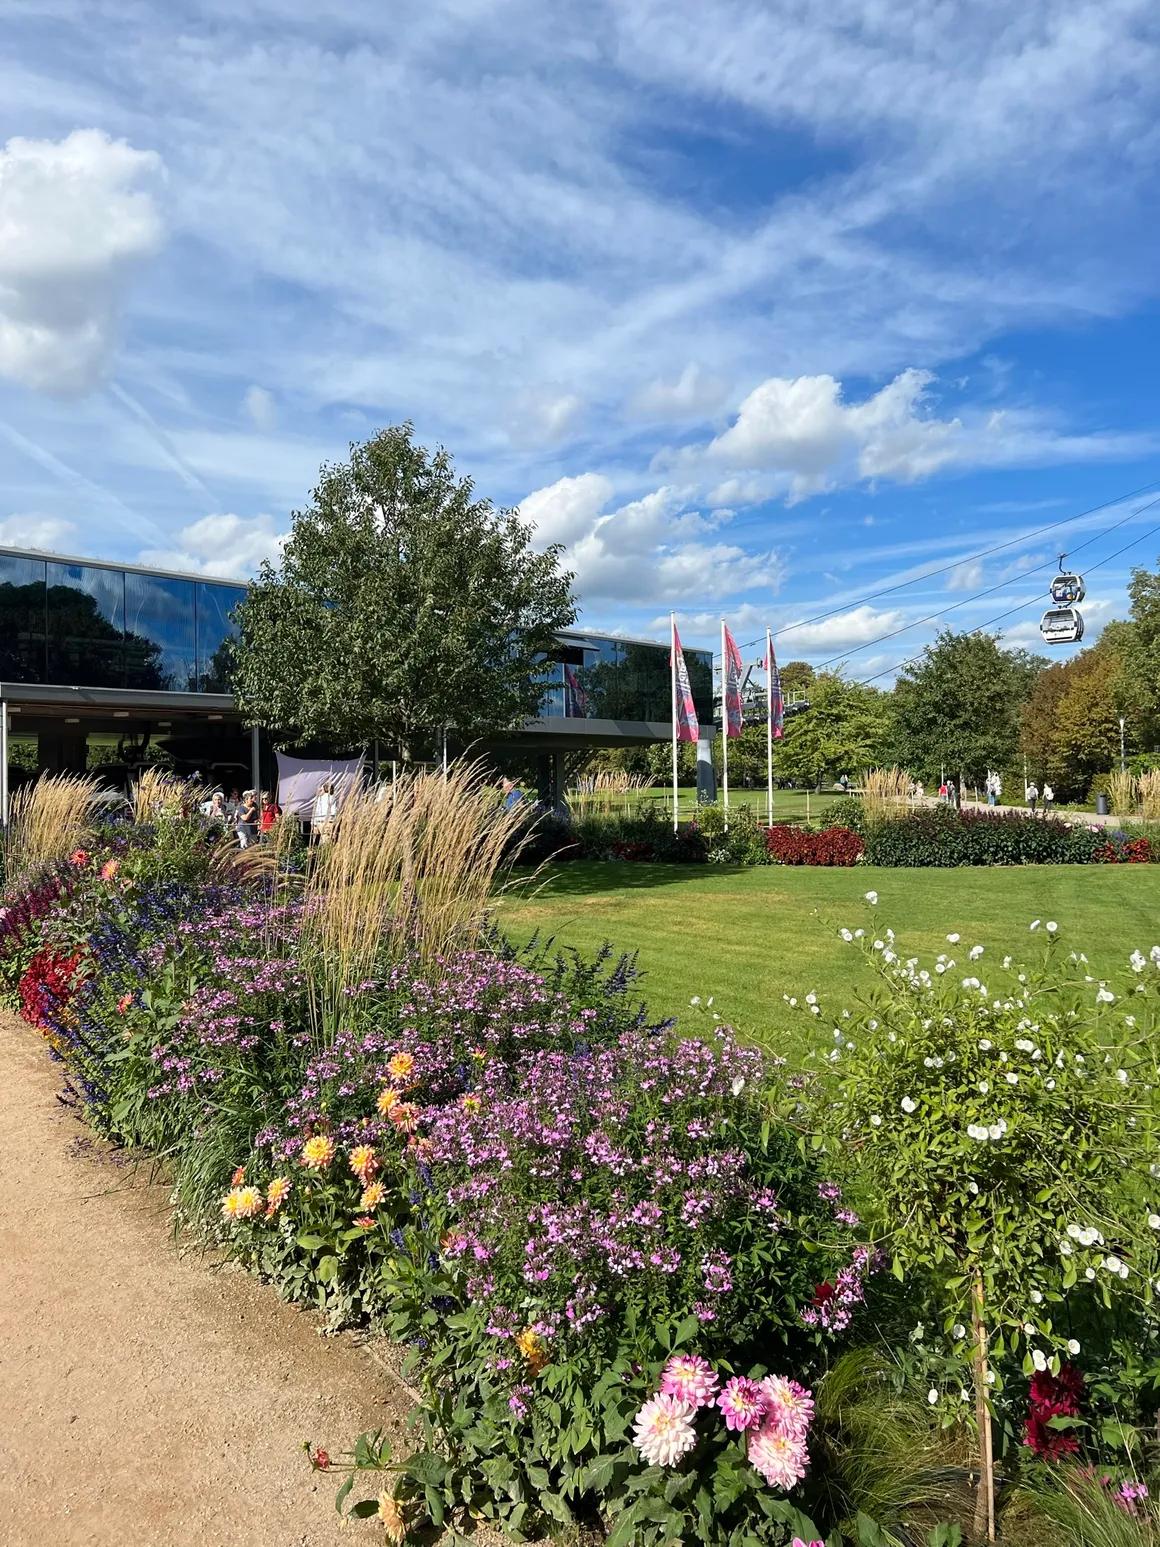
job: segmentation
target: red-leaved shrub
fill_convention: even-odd
[[[1142,836],[1134,839],[1124,839],[1118,844],[1113,840],[1098,847],[1093,854],[1093,861],[1100,863],[1152,863],[1156,857],[1153,853],[1152,844],[1148,837]]]
[[[1067,1430],[1052,1428],[1051,1419],[1058,1417],[1078,1417],[1084,1390],[1083,1376],[1075,1366],[1064,1362],[1057,1377],[1048,1371],[1036,1373],[1030,1383],[1027,1419],[1024,1432],[1024,1442],[1038,1457],[1056,1461],[1065,1455],[1077,1453],[1079,1447],[1075,1435]]]
[[[845,827],[837,826],[815,831],[784,825],[775,825],[768,830],[767,843],[770,854],[777,862],[788,865],[832,866],[854,866],[862,856],[865,845],[861,836]]]
[[[20,980],[19,989],[22,1017],[32,1025],[42,1029],[47,1026],[49,1014],[68,1002],[77,984],[82,952],[78,951],[68,956],[59,954],[50,948],[44,948],[34,954]]]

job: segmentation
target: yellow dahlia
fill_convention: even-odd
[[[362,1144],[351,1150],[349,1158],[350,1169],[353,1173],[365,1186],[369,1184],[379,1167],[379,1160],[373,1147],[368,1144]]]
[[[302,1164],[308,1168],[318,1170],[325,1169],[333,1160],[336,1146],[334,1140],[329,1135],[315,1135],[304,1142],[301,1153]]]
[[[291,1183],[287,1177],[281,1176],[272,1180],[267,1189],[267,1217],[271,1217],[276,1213],[288,1196],[291,1190]]]
[[[531,1328],[526,1328],[516,1340],[516,1346],[528,1363],[533,1376],[537,1375],[548,1362],[547,1350],[541,1337]]]
[[[397,1052],[389,1061],[387,1067],[390,1074],[393,1078],[402,1080],[407,1078],[413,1073],[415,1062],[413,1055],[406,1052]]]
[[[380,1182],[371,1182],[363,1191],[360,1201],[360,1207],[364,1210],[375,1208],[382,1204],[386,1195],[385,1186]]]
[[[221,1211],[224,1218],[231,1219],[251,1218],[262,1212],[264,1205],[261,1189],[251,1186],[233,1187],[223,1200]]]
[[[380,1094],[377,1101],[377,1107],[380,1114],[384,1117],[388,1117],[392,1109],[400,1100],[399,1092],[388,1086]]]
[[[396,1547],[403,1543],[406,1535],[406,1524],[398,1503],[392,1494],[384,1492],[379,1497],[377,1515],[384,1529],[386,1542]]]

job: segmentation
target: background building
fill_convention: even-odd
[[[0,721],[7,745],[0,757],[4,777],[96,769],[120,785],[160,750],[182,771],[230,787],[269,785],[273,778],[272,751],[262,736],[244,726],[227,686],[233,610],[245,592],[245,585],[127,565],[0,548]],[[571,767],[596,746],[640,744],[668,739],[671,733],[669,646],[571,630],[561,635],[558,656],[545,664],[545,692],[540,717],[495,743],[495,751],[535,755],[544,794],[557,799]],[[713,715],[711,654],[691,649],[686,653],[699,715],[708,735]]]

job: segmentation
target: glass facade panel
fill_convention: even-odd
[[[51,561],[47,562],[47,680],[54,683],[93,686],[125,687],[124,601],[126,596],[124,571]]]
[[[126,626],[126,686],[130,688],[184,692],[197,691],[197,667],[195,613],[195,582],[160,576],[125,572]]]
[[[197,689],[204,692],[228,692],[231,645],[237,633],[232,620],[233,610],[246,593],[243,586],[197,582],[197,648],[198,666]]]
[[[616,640],[587,637],[583,642],[583,665],[571,668],[573,676],[567,696],[572,717],[616,719],[621,713],[620,656],[622,648]]]
[[[45,681],[46,651],[46,564],[44,560],[0,554],[0,681],[41,682]]]

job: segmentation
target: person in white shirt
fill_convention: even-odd
[[[313,836],[322,839],[327,838],[337,814],[338,804],[332,781],[326,780],[319,788],[313,802],[311,827]]]
[[[1049,783],[1045,782],[1042,793],[1043,802],[1045,810],[1051,809],[1054,801],[1054,792],[1052,787]]]

